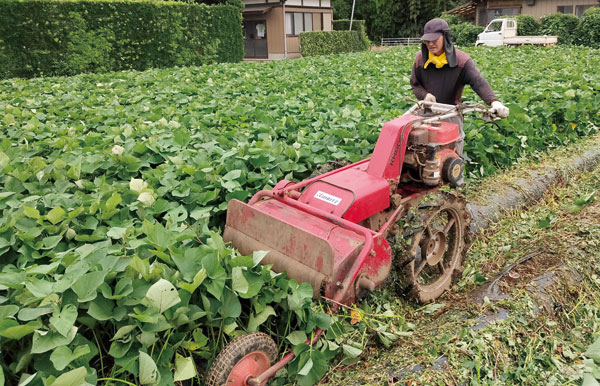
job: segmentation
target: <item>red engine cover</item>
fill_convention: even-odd
[[[453,123],[443,122],[441,121],[434,124],[424,124],[419,127],[425,129],[429,132],[428,141],[431,144],[444,145],[455,142],[459,139],[460,134],[458,125]]]

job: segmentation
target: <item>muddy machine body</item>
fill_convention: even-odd
[[[269,251],[261,263],[271,264],[276,272],[286,271],[291,278],[312,284],[314,296],[332,300],[332,304],[350,304],[359,300],[382,283],[393,268],[401,270],[413,296],[421,302],[434,300],[450,287],[453,277],[460,273],[470,218],[463,201],[458,195],[438,191],[442,185],[461,185],[464,166],[462,158],[456,153],[455,143],[460,137],[459,126],[442,120],[473,112],[488,113],[483,106],[457,106],[420,102],[405,114],[384,124],[371,157],[301,182],[281,181],[271,190],[259,191],[247,204],[237,200],[229,201],[224,239],[231,242],[243,255],[259,250]],[[209,372],[208,385],[261,385],[294,357],[291,353],[271,367],[268,352],[272,351],[272,344],[253,351],[252,336],[261,341],[265,339],[264,334],[257,333],[234,340],[217,358],[235,356],[227,350],[235,345],[239,359],[236,363],[219,363],[219,368],[230,366],[232,371]],[[419,111],[428,111],[430,116],[415,115]],[[402,240],[404,248],[396,248]],[[264,363],[255,368],[254,363]]]

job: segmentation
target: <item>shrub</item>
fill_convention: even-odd
[[[447,13],[443,13],[441,17],[443,19],[447,22],[449,26],[461,24],[466,22],[465,18],[460,15],[449,14]]]
[[[456,45],[463,46],[473,46],[477,39],[477,35],[484,31],[484,27],[475,25],[471,23],[467,22],[462,22],[464,23],[450,25],[451,33],[453,41]]]
[[[324,31],[304,32],[300,34],[300,48],[302,56],[309,56],[335,54],[369,50],[369,43],[365,40],[358,31],[349,31]]]
[[[352,25],[352,31],[357,31],[360,35],[363,40],[364,40],[364,44],[367,48],[370,47],[371,43],[366,32],[366,24],[364,20],[353,20]],[[338,20],[334,20],[332,23],[333,29],[337,31],[338,30],[342,31],[350,29],[350,20],[346,19],[342,19]]]
[[[169,2],[113,1],[107,0],[93,1],[77,1],[5,0],[0,3],[0,76],[5,77],[30,77],[44,75],[71,75],[83,72],[101,72],[128,69],[142,70],[153,67],[166,67],[196,65],[213,62],[231,62],[240,61],[244,54],[241,26],[241,15],[237,7],[225,5],[212,6]]]
[[[589,46],[595,48],[600,48],[600,8],[592,8],[585,11],[578,24],[575,31],[575,42],[576,44]]]
[[[524,36],[539,35],[540,25],[534,17],[530,15],[516,15],[517,25],[517,35]]]
[[[574,39],[574,33],[580,19],[574,15],[570,14],[556,13],[558,14],[553,14],[542,17],[540,21],[541,23],[540,33],[546,35],[558,36],[558,44],[572,44]]]

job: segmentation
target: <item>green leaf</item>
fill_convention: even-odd
[[[25,216],[26,216],[33,219],[38,219],[40,218],[40,214],[38,210],[32,207],[26,206],[24,206],[23,209]]]
[[[187,248],[182,256],[179,252],[179,254],[173,253],[171,257],[179,270],[186,281],[192,281],[194,274],[198,272],[202,266],[201,249],[199,248]]]
[[[57,370],[61,371],[70,363],[74,360],[82,356],[86,355],[90,353],[90,348],[86,345],[82,345],[75,348],[73,352],[66,346],[60,346],[56,348],[50,356],[50,359]]]
[[[246,294],[248,291],[248,283],[244,276],[242,267],[234,267],[232,271],[232,289],[239,294]]]
[[[32,382],[35,378],[37,374],[37,372],[33,374],[31,374],[23,373],[20,378],[19,381],[18,386],[25,386]],[[0,380],[0,384],[2,384],[2,383]]]
[[[196,371],[194,362],[192,357],[184,357],[178,354],[176,354],[175,362],[175,366],[174,381],[180,381],[190,379],[196,376]]]
[[[238,297],[234,293],[227,289],[223,293],[223,300],[221,309],[219,311],[224,318],[236,318],[240,316],[241,312],[241,304]]]
[[[46,352],[52,350],[57,347],[63,345],[68,345],[74,339],[77,332],[77,327],[72,327],[67,337],[60,334],[46,331],[35,331],[33,338],[31,352],[33,354],[38,354]]]
[[[583,382],[581,386],[600,386],[600,383],[596,380],[592,374],[586,373],[583,376]]]
[[[5,306],[0,306],[0,320],[10,317],[14,315],[18,312],[19,312],[19,307],[15,305],[3,305]]]
[[[156,365],[153,359],[147,354],[141,351],[140,350],[139,357],[139,383],[142,385],[158,385],[160,381],[161,377]]]
[[[596,341],[591,345],[590,345],[584,353],[585,356],[589,358],[594,360],[596,363],[600,364],[600,337],[596,339]]]
[[[145,220],[142,226],[142,230],[146,235],[149,241],[159,248],[162,249],[166,249],[170,247],[174,243],[174,239],[169,231],[164,228],[164,226],[158,222],[154,224],[146,220]]]
[[[119,329],[111,339],[111,341],[122,339],[126,336],[130,334],[131,332],[137,328],[137,326],[133,325],[128,325],[120,328]]]
[[[266,306],[262,311],[255,316],[254,314],[251,314],[248,324],[247,331],[258,331],[258,327],[267,321],[268,317],[277,315],[275,311],[272,306]]]
[[[70,371],[59,376],[50,386],[81,386],[85,384],[85,379],[87,376],[87,371],[85,367],[80,367]]]
[[[8,320],[13,323],[0,328],[0,336],[11,339],[19,340],[28,335],[32,333],[41,327],[42,323],[38,321],[31,321],[24,325],[19,325],[15,320]]]
[[[363,350],[352,346],[348,344],[343,344],[342,347],[344,355],[349,358],[356,358],[361,355],[362,351]]]
[[[127,230],[127,228],[117,227],[113,227],[107,232],[107,236],[113,239],[122,239],[125,234]]]
[[[35,278],[29,278],[25,285],[28,290],[36,297],[45,297],[49,295],[54,291],[53,287],[53,283],[48,281]]]
[[[59,206],[57,206],[47,213],[45,217],[50,222],[54,225],[55,225],[62,221],[65,217],[66,216],[66,212]]]
[[[39,317],[39,316],[47,314],[52,312],[53,311],[52,307],[40,307],[36,308],[22,308],[19,312],[17,316],[20,320],[24,321],[28,321],[33,320]]]
[[[179,295],[174,285],[168,281],[164,279],[160,279],[149,288],[146,294],[146,299],[148,300],[149,304],[158,309],[160,313],[162,313],[169,308],[181,302]]]
[[[285,338],[293,345],[297,345],[306,342],[308,339],[306,333],[303,331],[295,331],[291,333]]]
[[[106,271],[96,271],[85,274],[74,283],[71,288],[77,294],[79,302],[87,302],[92,300],[96,298],[97,294],[97,290],[104,281],[104,279],[107,273]]]
[[[78,315],[77,309],[73,304],[68,304],[58,313],[58,308],[54,311],[53,315],[49,320],[50,323],[62,336],[67,337],[73,326],[76,319]]]
[[[270,251],[264,251],[258,250],[260,251],[254,251],[252,257],[254,265],[255,266],[256,266],[261,263],[261,262],[264,258],[269,252]]]
[[[196,274],[193,279],[193,281],[191,284],[183,282],[179,282],[179,287],[189,292],[190,294],[194,292],[202,283],[207,277],[207,274],[205,268],[201,268]]]
[[[58,235],[56,236],[52,236],[46,237],[42,239],[42,249],[46,249],[46,250],[55,248],[62,239],[63,237],[62,235]]]

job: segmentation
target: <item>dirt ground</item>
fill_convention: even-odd
[[[438,299],[434,305],[420,305],[381,291],[371,295],[381,302],[383,298],[392,303],[394,312],[403,317],[409,327],[408,336],[400,339],[389,349],[373,343],[354,365],[342,362],[331,370],[321,384],[342,385],[527,385],[580,384],[583,371],[583,354],[598,332],[598,316],[600,312],[600,167],[590,172],[571,177],[566,176],[561,184],[551,187],[540,202],[521,211],[516,211],[486,230],[472,245],[466,257],[464,274],[453,289]]]

